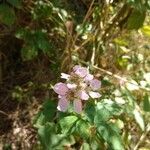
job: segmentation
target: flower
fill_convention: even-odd
[[[73,69],[75,74],[76,74],[81,77],[85,77],[88,73],[88,72],[87,68],[79,66],[75,66]]]
[[[90,81],[90,87],[94,90],[98,90],[100,88],[101,84],[101,82],[99,80],[95,79],[94,79]]]
[[[97,91],[99,90],[101,86],[101,82],[97,79],[95,79],[93,75],[89,73],[88,69],[87,68],[77,65],[73,67],[73,70],[69,76],[69,74],[61,73],[61,78],[66,79],[65,83],[60,82],[54,85],[54,90],[58,95],[58,99],[59,99],[57,108],[58,110],[63,112],[67,111],[67,109],[71,101],[73,103],[73,107],[75,112],[77,113],[81,113],[82,112],[83,102],[88,100],[91,98],[95,99],[101,97],[101,94]]]
[[[67,79],[67,81],[70,77],[70,75],[63,73],[61,73],[61,78],[63,79]]]
[[[67,85],[61,82],[59,83],[58,83],[54,86],[54,90],[57,94],[62,95],[66,95],[66,93],[67,93],[69,89],[68,89]]]

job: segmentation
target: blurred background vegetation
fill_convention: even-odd
[[[150,102],[150,10],[150,0],[1,0],[0,3],[0,149],[8,150],[12,149],[16,150],[41,149],[38,138],[36,129],[33,125],[34,116],[42,109],[42,103],[47,99],[54,98],[55,96],[50,87],[58,81],[61,72],[68,73],[75,64],[79,64],[88,67],[98,78],[102,80],[102,87],[101,91],[105,98],[113,98],[116,102],[124,104],[127,100],[126,111],[131,118],[124,116],[124,122],[119,120],[126,149],[133,150],[150,150],[150,136],[149,132],[150,128],[149,122]],[[81,142],[73,142],[74,149],[84,149]],[[67,150],[72,147],[66,147]],[[124,89],[120,88],[123,85]]]

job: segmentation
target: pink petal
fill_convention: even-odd
[[[93,90],[98,90],[101,86],[101,82],[99,80],[95,79],[94,79],[90,81],[90,86],[92,89]]]
[[[69,74],[61,73],[61,78],[63,79],[67,79],[67,81],[70,77],[70,75]]]
[[[54,85],[54,90],[57,94],[62,95],[66,95],[69,90],[66,84],[60,82]]]
[[[88,100],[89,99],[89,95],[84,91],[79,91],[78,95],[80,99],[84,100]]]
[[[87,74],[84,79],[85,81],[89,81],[93,80],[94,76],[90,74]]]
[[[82,104],[81,100],[76,99],[76,101],[75,99],[73,103],[74,107],[74,110],[75,112],[80,114],[82,111]]]
[[[80,77],[85,77],[88,73],[88,72],[87,68],[83,67],[77,67],[73,70],[75,70],[75,74],[76,74]]]
[[[72,89],[76,89],[77,85],[76,84],[72,84],[68,83],[67,86],[68,88],[72,90]]]
[[[73,67],[73,71],[75,71],[80,68],[82,67],[78,65],[76,65]]]
[[[101,97],[101,94],[97,93],[99,92],[94,92],[90,91],[89,94],[92,98],[97,98]]]
[[[65,111],[67,110],[69,103],[69,101],[65,98],[61,98],[58,103],[57,109],[60,111],[66,112]]]

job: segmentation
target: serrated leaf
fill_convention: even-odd
[[[47,123],[46,125],[39,128],[38,133],[38,134],[40,138],[40,140],[43,146],[46,150],[50,150],[51,148],[52,140],[52,136],[54,133],[55,129],[54,128],[54,124],[51,124]]]
[[[47,100],[43,105],[42,111],[39,112],[35,118],[33,124],[34,122],[34,126],[38,128],[44,125],[45,123],[50,122],[52,121],[55,115],[56,109],[56,102],[51,100]]]
[[[56,108],[57,106],[56,101],[48,100],[43,104],[43,115],[44,115],[46,120],[48,121],[52,121],[53,118],[57,110]]]
[[[124,150],[124,149],[121,137],[119,134],[120,130],[119,129],[116,125],[111,123],[110,124],[102,123],[104,124],[100,124],[99,128],[98,126],[98,131],[99,133],[106,142],[108,143],[109,149],[116,150]]]
[[[100,122],[104,122],[110,119],[111,117],[120,115],[122,112],[121,108],[115,103],[113,101],[105,99],[104,101],[100,102],[97,103],[96,109],[96,113],[94,118],[94,122],[95,124],[99,124]]]
[[[84,110],[86,118],[89,122],[93,123],[94,122],[95,112],[96,114],[95,105],[94,103],[89,101],[90,102],[87,102],[85,110]]]
[[[145,11],[140,11],[135,9],[130,16],[127,22],[127,28],[132,30],[133,29],[137,30],[138,29],[143,26],[143,25],[146,15]]]
[[[71,131],[72,129],[76,124],[76,121],[79,119],[75,116],[69,116],[62,118],[59,122],[60,126],[62,130],[62,133],[64,133],[73,132]]]
[[[38,134],[42,145],[44,150],[60,149],[62,149],[65,145],[72,144],[75,142],[73,137],[72,136],[68,136],[61,134],[56,134],[56,127],[55,129],[56,125],[53,123],[46,123],[45,125],[40,127],[38,130]]]
[[[13,6],[17,8],[20,8],[21,6],[21,0],[7,0],[7,2],[11,4]]]
[[[137,123],[140,127],[142,130],[143,132],[145,128],[145,126],[144,121],[142,116],[140,112],[136,109],[133,111],[134,117]]]
[[[88,123],[83,120],[79,120],[78,122],[77,120],[75,132],[77,132],[82,138],[87,139],[90,137],[90,129],[89,131],[90,125]]]
[[[147,93],[144,97],[144,103],[143,101],[144,105],[143,104],[144,111],[149,112],[150,112],[150,95],[149,97]]]
[[[42,112],[39,112],[35,117],[33,121],[34,127],[36,128],[40,128],[43,124],[44,126],[45,121],[45,117]]]
[[[0,4],[0,22],[9,26],[13,24],[14,24],[16,18],[15,14],[14,9],[5,4]]]

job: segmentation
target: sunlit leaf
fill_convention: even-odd
[[[135,119],[138,124],[143,131],[144,131],[145,127],[145,124],[142,116],[140,112],[139,112],[136,108],[133,112]]]
[[[100,124],[99,128],[98,126],[98,131],[100,134],[105,140],[109,144],[109,148],[115,150],[124,150],[124,149],[121,137],[119,134],[120,131],[115,124],[109,124],[103,123],[105,124]]]
[[[76,124],[76,131],[78,134],[79,135],[85,139],[91,138],[90,137],[90,129],[89,131],[90,125],[88,123],[83,120],[79,120]]]
[[[131,91],[138,90],[139,88],[138,84],[135,80],[131,80],[131,81],[126,83],[126,85],[127,89]]]
[[[81,150],[91,150],[89,144],[87,143],[83,143],[81,147]]]
[[[60,149],[61,149],[66,145],[74,143],[74,138],[72,136],[68,136],[61,134],[56,134],[56,130],[55,126],[56,128],[55,124],[51,123],[46,123],[45,125],[40,127],[38,130],[38,134],[43,147],[45,150]]]
[[[72,128],[75,126],[76,122],[78,119],[76,116],[69,116],[62,118],[59,122],[60,126],[62,130],[62,133],[68,133],[70,131],[71,133]]]
[[[103,102],[98,102],[96,108],[96,113],[94,119],[95,124],[99,124],[100,122],[104,122],[111,118],[111,117],[119,115],[122,113],[121,109],[117,104],[110,100],[106,100],[108,99],[104,100]]]
[[[148,26],[143,26],[143,28],[141,30],[144,34],[150,37],[150,26],[146,25]]]

